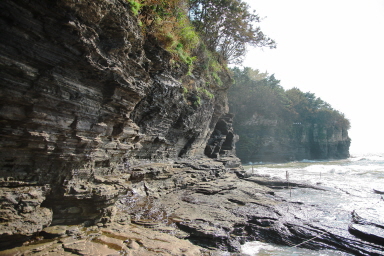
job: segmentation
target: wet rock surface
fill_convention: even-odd
[[[141,173],[143,178],[132,183],[129,192],[125,195],[121,195],[111,209],[113,213],[109,222],[90,225],[86,223],[72,226],[54,225],[40,231],[40,241],[31,241],[23,246],[4,251],[4,253],[14,253],[39,254],[58,252],[68,254],[89,255],[98,251],[103,255],[118,253],[125,255],[151,255],[157,253],[164,255],[207,255],[227,251],[234,255],[239,253],[241,244],[247,241],[256,240],[290,246],[298,246],[313,249],[336,249],[355,255],[382,255],[383,246],[365,241],[349,233],[348,228],[327,223],[316,222],[316,216],[324,214],[321,209],[315,205],[305,205],[301,203],[290,202],[272,194],[275,190],[254,181],[266,182],[266,178],[254,176],[244,179],[238,178],[238,173],[245,173],[241,168],[225,168],[225,160],[234,162],[234,158],[227,158],[220,161],[204,158],[198,159],[184,159],[166,163],[145,163],[136,167],[135,172]],[[277,183],[276,179],[270,182]]]
[[[145,37],[127,2],[120,0],[83,1],[71,0],[2,0],[0,4],[0,27],[2,35],[0,47],[0,246],[2,255],[205,255],[228,251],[236,254],[245,241],[257,240],[293,246],[311,240],[301,245],[313,249],[334,248],[358,255],[375,255],[382,247],[360,240],[349,233],[346,227],[323,226],[307,221],[306,214],[321,211],[315,207],[288,202],[274,195],[274,188],[284,189],[284,181],[270,181],[262,177],[251,177],[244,171],[235,155],[235,144],[237,137],[232,128],[232,115],[228,114],[226,86],[211,89],[214,97],[202,97],[200,105],[194,102],[197,96],[192,90],[184,95],[184,86],[195,88],[206,84],[204,77],[197,73],[187,75],[183,66],[171,66],[170,54],[150,37]],[[221,79],[227,86],[230,80],[228,74]]]
[[[384,244],[384,224],[382,223],[378,223],[369,221],[361,217],[354,211],[351,212],[352,221],[349,226],[348,229],[351,234],[364,240],[373,243],[381,245]]]

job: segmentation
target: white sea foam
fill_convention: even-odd
[[[277,251],[281,250],[279,248],[269,244],[257,241],[252,242],[246,243],[243,247],[242,245],[241,251],[243,254],[250,255],[250,256],[257,255],[262,252],[266,253],[269,251]],[[263,254],[266,255],[270,255],[268,254]]]
[[[281,189],[274,192],[278,195],[284,197],[288,200],[297,202],[300,201],[308,205],[317,205],[324,210],[324,214],[320,214],[312,216],[308,215],[311,221],[327,224],[333,222],[338,225],[348,227],[350,219],[350,212],[356,210],[362,217],[384,223],[384,206],[383,195],[375,193],[374,189],[381,191],[384,190],[384,154],[367,154],[363,155],[357,155],[345,160],[329,161],[304,161],[281,164],[270,164],[254,166],[253,174],[264,175],[268,175],[272,178],[286,179],[286,173],[289,172],[289,180],[293,182],[301,182],[316,185],[318,184],[327,190],[320,192],[312,189],[298,188],[294,189],[291,193],[288,189]],[[272,246],[258,242],[256,243],[246,243],[242,249],[244,254],[251,255],[347,255],[340,252],[334,252],[327,254],[329,252],[308,252],[294,251],[290,248]]]
[[[249,242],[244,244],[241,249],[241,254],[249,256],[288,256],[286,255],[293,256],[331,256],[329,255],[339,256],[350,255],[345,253],[336,251],[330,250],[315,251],[307,249],[293,247],[281,246],[273,245],[257,241],[253,242]]]

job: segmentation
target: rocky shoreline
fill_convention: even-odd
[[[255,240],[294,246],[316,236],[320,238],[302,245],[311,249],[334,248],[361,255],[374,248],[369,244],[340,234],[337,228],[330,230],[306,222],[301,210],[313,207],[287,201],[274,195],[273,189],[284,186],[283,182],[271,181],[264,177],[248,176],[236,156],[235,145],[238,138],[233,129],[233,116],[229,113],[227,91],[231,83],[231,77],[226,69],[216,72],[223,84],[210,84],[211,78],[201,67],[205,60],[203,55],[192,72],[188,72],[188,65],[174,59],[153,36],[144,34],[137,17],[126,0],[57,0],[1,0],[0,5],[0,26],[2,37],[0,44],[0,241],[1,255],[194,255],[207,255],[222,251],[238,254],[242,243]]]
[[[0,255],[74,255],[218,255],[228,252],[232,255],[239,255],[241,243],[255,240],[290,246],[298,245],[302,247],[316,250],[321,249],[331,249],[343,251],[355,255],[379,255],[384,248],[361,240],[350,235],[347,230],[342,230],[338,227],[324,227],[317,223],[307,223],[305,216],[306,211],[320,211],[313,206],[288,201],[274,195],[274,189],[285,189],[285,182],[264,177],[250,176],[239,164],[236,158],[227,158],[219,160],[206,158],[196,159],[182,159],[165,163],[144,163],[132,169],[135,177],[140,177],[133,182],[129,193],[120,197],[110,209],[110,214],[107,221],[95,223],[85,222],[79,225],[53,225],[44,229],[20,247],[2,251]],[[104,184],[117,182],[112,174],[104,177]],[[292,186],[305,187],[305,184],[291,184]],[[321,187],[307,186],[313,189],[322,189]]]

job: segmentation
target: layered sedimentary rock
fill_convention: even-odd
[[[260,240],[288,245],[311,241],[303,245],[309,248],[335,248],[353,253],[370,253],[383,249],[352,237],[345,228],[345,234],[337,227],[322,227],[316,224],[307,224],[306,212],[319,214],[313,206],[303,210],[304,205],[288,202],[276,196],[270,187],[284,187],[283,181],[270,181],[262,177],[251,177],[243,169],[234,155],[236,136],[232,127],[232,116],[228,111],[225,86],[212,89],[215,98],[201,96],[199,102],[195,90],[184,91],[186,83],[191,88],[198,88],[207,83],[196,71],[187,76],[187,67],[182,64],[171,65],[171,54],[161,48],[154,38],[144,36],[127,2],[121,0],[81,1],[2,0],[0,4],[0,25],[2,37],[0,43],[0,245],[3,254],[72,255],[209,255],[211,250],[239,251],[240,244],[248,240]],[[229,76],[221,73],[224,84],[228,84]],[[319,154],[325,150],[319,143]]]
[[[332,126],[326,127],[319,124],[309,124],[295,123],[291,125],[287,125],[274,119],[269,119],[255,113],[254,117],[245,123],[237,123],[235,127],[239,128],[242,132],[237,146],[237,154],[243,162],[279,162],[309,159],[343,159],[349,157],[349,152],[350,140],[347,130],[336,126]]]
[[[1,16],[0,23],[2,38],[0,44],[1,85],[0,90],[0,132],[1,226],[0,239],[5,243],[10,240],[10,236],[27,237],[51,224],[68,224],[104,222],[111,221],[118,196],[131,191],[131,183],[140,178],[132,171],[133,159],[156,161],[181,157],[202,157],[212,133],[220,120],[228,120],[225,87],[214,91],[215,98],[204,97],[195,105],[196,91],[183,92],[184,82],[194,88],[205,84],[205,79],[198,74],[186,75],[187,67],[182,64],[171,65],[171,54],[161,48],[154,38],[144,37],[136,17],[131,14],[129,4],[124,1],[7,1],[1,1]],[[224,126],[227,131],[219,130],[227,134],[214,139],[215,146],[219,147],[214,156],[229,155],[234,152],[234,138],[231,126]],[[226,150],[220,149],[224,141]]]
[[[246,241],[259,240],[284,245],[292,246],[300,244],[304,247],[314,249],[337,249],[357,255],[380,255],[383,247],[359,239],[348,233],[348,226],[343,227],[337,224],[316,221],[318,215],[323,216],[330,212],[324,212],[315,205],[305,205],[299,202],[289,202],[274,195],[274,189],[284,189],[287,181],[270,179],[263,177],[251,176],[236,165],[232,158],[226,157],[219,160],[206,158],[194,159],[181,159],[159,163],[142,162],[132,167],[132,177],[129,193],[120,196],[115,204],[115,212],[110,223],[99,222],[95,225],[54,225],[43,229],[35,239],[40,241],[31,240],[23,246],[3,251],[4,254],[48,255],[53,254],[76,255],[91,255],[96,253],[100,255],[118,254],[123,255],[210,255],[214,249],[236,254],[240,249],[240,245]],[[293,189],[297,187],[318,190],[325,189],[319,186],[290,183]],[[98,185],[118,183],[117,177],[113,175],[104,176],[103,184]]]

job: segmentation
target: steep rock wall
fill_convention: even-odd
[[[305,124],[297,123],[290,125],[283,124],[277,120],[267,119],[260,115],[254,115],[255,118],[243,124],[236,124],[235,128],[238,128],[240,138],[237,144],[237,155],[244,162],[279,162],[309,159],[343,159],[349,157],[349,152],[350,140],[347,130],[336,127],[337,126],[326,127],[316,124]]]
[[[115,210],[112,206],[120,195],[132,189],[131,184],[137,178],[131,167],[140,164],[139,159],[143,161],[164,161],[180,157],[202,157],[207,148],[225,144],[225,150],[217,149],[213,157],[233,155],[235,139],[228,114],[226,88],[216,88],[214,99],[203,97],[200,104],[195,104],[196,94],[192,91],[184,94],[183,83],[196,88],[206,83],[200,74],[186,75],[187,68],[181,64],[174,66],[170,65],[171,55],[159,46],[153,37],[144,38],[137,20],[131,13],[128,3],[122,0],[84,1],[69,0],[55,1],[4,0],[0,2],[1,12],[0,73],[0,149],[1,225],[0,240],[5,246],[10,237],[29,236],[51,224],[81,223],[85,221],[108,222]],[[220,121],[228,125],[220,126],[221,136],[209,139]],[[221,79],[225,82],[229,77],[224,75]]]

